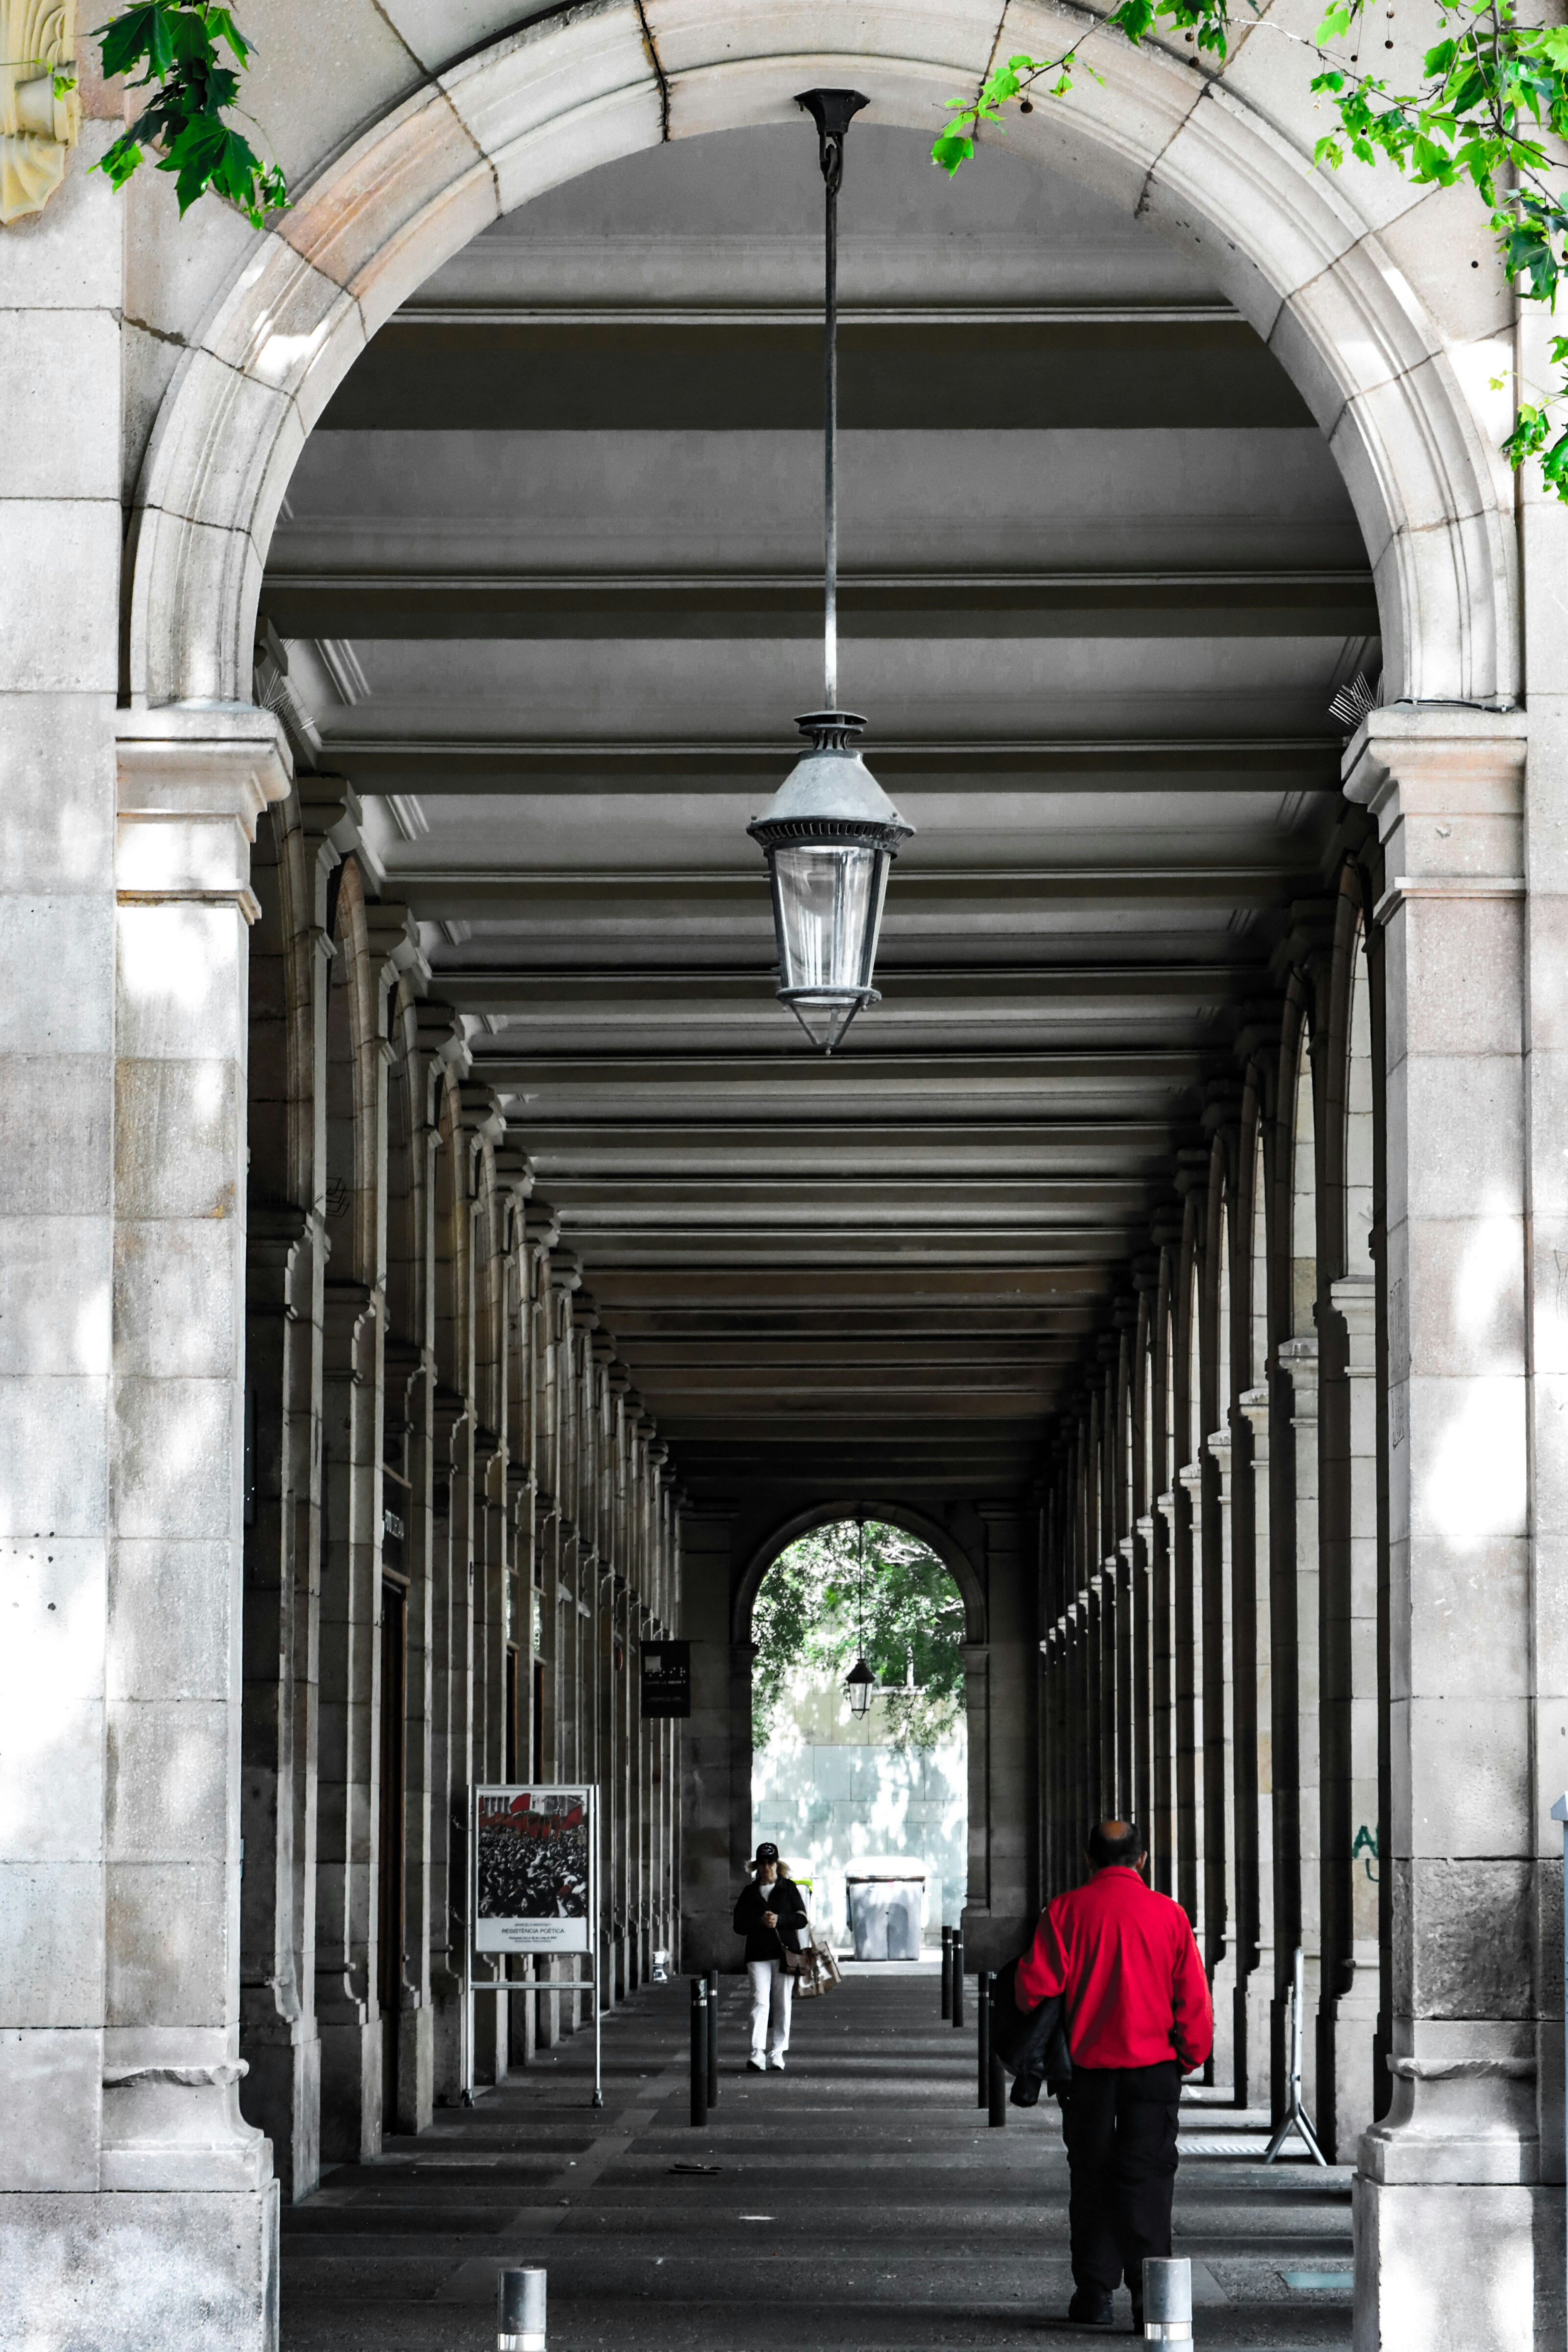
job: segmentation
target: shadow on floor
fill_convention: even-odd
[[[1055,2107],[1010,2112],[1005,2130],[990,2130],[976,2105],[974,2033],[941,2023],[934,1981],[866,1975],[797,2010],[788,2072],[762,2078],[744,2072],[744,1987],[727,1979],[721,2011],[721,2095],[706,2131],[689,2127],[684,1985],[649,1990],[605,2021],[605,2110],[591,2110],[592,2035],[581,2034],[468,2111],[445,2111],[421,2138],[395,2140],[377,2162],[332,2169],[314,2199],[284,2211],[282,2343],[288,2352],[484,2352],[495,2345],[495,2274],[503,2265],[544,2264],[549,2272],[549,2352],[847,2352],[853,2347],[973,2347],[984,2352],[1117,2340],[1068,2323],[1067,2174]],[[1175,2250],[1194,2261],[1195,2342],[1236,2352],[1347,2352],[1351,2342],[1349,2175],[1208,2153],[1184,2157],[1177,2191]],[[1205,2147],[1256,2138],[1257,2120],[1206,2103],[1194,2119]],[[1286,2273],[1344,2277],[1342,2285],[1292,2287]],[[1121,2294],[1118,2333],[1130,2341],[1130,2307]],[[691,2163],[718,2164],[715,2175],[674,2172]]]

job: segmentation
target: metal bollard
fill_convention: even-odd
[[[719,2049],[718,2042],[720,1972],[714,1968],[709,1977],[707,2038],[707,2097],[710,2109],[718,2103],[720,2092],[719,2076]]]
[[[1007,2120],[1008,2092],[1005,2072],[999,2058],[993,2055],[990,2063],[988,2124],[989,2127],[1005,2127]]]
[[[542,2268],[522,2268],[500,2271],[498,2278],[497,2352],[546,2352],[546,2271]]]
[[[708,2119],[709,2015],[706,1978],[697,1977],[690,1981],[690,2125],[694,2127],[705,2126]]]
[[[977,2059],[978,2086],[977,2105],[988,2106],[990,2095],[992,2003],[993,1972],[983,1970],[977,1973],[976,1994],[977,2020]]]
[[[945,1925],[942,1930],[942,1995],[941,2016],[945,2022],[951,2019],[952,2002],[952,1949],[953,1930]]]
[[[963,1944],[962,1934],[955,1929],[952,1948],[952,1974],[951,2016],[954,2029],[962,2029],[964,2024]]]
[[[1143,2336],[1145,2342],[1190,2343],[1193,2338],[1192,2317],[1192,2272],[1189,2259],[1146,2258],[1143,2263]]]

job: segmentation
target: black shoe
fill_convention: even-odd
[[[1081,2324],[1104,2326],[1112,2326],[1114,2317],[1112,2297],[1109,2292],[1089,2288],[1079,2288],[1074,2294],[1068,2305],[1067,2315],[1069,2320]]]

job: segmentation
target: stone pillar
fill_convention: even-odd
[[[1175,1898],[1179,1888],[1178,1778],[1175,1748],[1176,1731],[1174,1612],[1174,1579],[1176,1499],[1174,1490],[1166,1490],[1155,1497],[1152,1576],[1152,1782],[1151,1882],[1161,1891]]]
[[[1252,1893],[1256,1919],[1253,1962],[1247,1978],[1245,2026],[1246,2081],[1237,2086],[1249,2103],[1267,2102],[1278,2115],[1272,2010],[1278,1981],[1275,1928],[1273,1648],[1271,1569],[1269,1391],[1264,1387],[1243,1391],[1237,1402],[1250,1433],[1252,1513],[1254,1639],[1250,1662],[1253,1684],[1253,1815]]]
[[[1215,2080],[1234,2086],[1238,2104],[1245,2104],[1245,1977],[1239,1942],[1237,1818],[1238,1762],[1236,1732],[1232,1442],[1227,1429],[1209,1435],[1204,1446],[1209,1460],[1210,1501],[1205,1515],[1210,1548],[1205,1559],[1205,1919],[1215,2016]]]
[[[116,2226],[132,2231],[125,2316],[102,2339],[116,2349],[193,2325],[188,2290],[175,2269],[186,2199],[100,2199],[104,2032],[105,1679],[111,1519],[109,1485],[115,1182],[115,811],[123,225],[107,181],[88,173],[112,126],[87,123],[83,153],[44,215],[5,236],[6,307],[0,314],[0,373],[7,387],[5,479],[0,519],[7,583],[0,636],[0,1453],[5,1464],[0,1528],[9,1620],[0,1662],[0,1713],[10,1733],[0,1751],[0,2268],[44,2340],[67,2341],[79,2320],[74,2263]],[[217,2251],[223,2212],[242,2221],[241,2243],[217,2273],[235,2345],[260,2346],[262,2330],[244,2325],[262,2250],[241,2201],[228,2195],[190,2225]],[[228,1633],[205,1661],[222,1692]]]
[[[1393,1872],[1393,2106],[1361,2140],[1356,2194],[1358,2352],[1417,2340],[1446,2352],[1523,2352],[1537,2339],[1534,2297],[1537,2175],[1532,1740],[1528,1354],[1525,1347],[1522,714],[1396,706],[1372,714],[1350,749],[1346,791],[1377,817],[1388,884],[1375,917],[1385,925],[1392,1816],[1383,1839],[1384,1866]],[[1545,2262],[1561,2274],[1560,2225]]]
[[[981,1507],[986,1530],[988,1655],[984,1667],[986,1696],[985,1724],[985,1896],[978,1902],[973,1880],[963,1916],[966,1966],[997,1969],[1022,1948],[1037,1918],[1040,1900],[1037,1874],[1037,1686],[1033,1580],[1022,1573],[1023,1515],[1016,1507]],[[972,1800],[974,1785],[973,1759],[977,1718],[971,1714]]]
[[[1289,1876],[1277,1895],[1282,1916],[1279,1987],[1274,2004],[1272,2046],[1283,2053],[1289,2029],[1288,2002],[1295,1945],[1299,1942],[1304,1953],[1304,2017],[1316,2020],[1321,1991],[1321,1787],[1318,1419],[1318,1340],[1306,1334],[1282,1342],[1277,1350],[1279,1371],[1289,1386],[1293,1445],[1293,1558],[1284,1564],[1291,1575],[1291,1622],[1279,1616],[1280,1639],[1276,1643],[1276,1675],[1282,1685],[1281,1705],[1289,1697],[1294,1753],[1294,1782],[1280,1787],[1281,1806],[1289,1806],[1289,1839],[1279,1838]],[[1302,2095],[1309,2113],[1315,2118],[1318,2105],[1317,2033],[1304,2025]]]
[[[268,2143],[239,2116],[240,1780],[247,1047],[247,924],[257,910],[247,885],[248,850],[259,809],[289,782],[275,720],[255,709],[163,709],[121,718],[118,845],[111,1512],[104,1671],[102,2121],[95,2186],[120,2195],[97,2216],[59,2214],[61,2277],[76,2276],[97,2222],[117,2231],[110,2268],[142,2315],[110,2324],[115,2339],[265,2347],[275,2330],[277,2197]],[[57,1589],[89,1628],[97,1580],[84,1580],[79,1544],[47,1547],[66,1517],[50,1509],[30,1581],[50,1613]],[[96,1773],[77,1780],[55,1769],[43,1790],[54,1835],[69,1829],[82,1786],[99,1801]],[[63,2064],[50,2092],[74,2126],[76,2074]],[[50,1948],[41,1916],[35,1943],[78,1965],[70,1939]],[[60,2145],[61,2121],[49,2117],[47,2144]]]
[[[731,1916],[750,1844],[750,1687],[752,1647],[731,1639],[731,1511],[694,1510],[685,1515],[679,1637],[691,1642],[692,1714],[683,1731],[679,1789],[681,1939],[677,1966],[690,1975],[732,1962],[735,1950]]]
[[[283,2198],[297,2202],[318,2186],[320,2171],[320,2047],[315,2013],[316,1832],[318,1783],[320,1370],[323,1241],[320,1217],[293,1208],[249,1209],[246,1358],[251,1475],[246,1499],[243,1657],[246,1696],[242,1764],[241,2039],[249,2072],[239,2095],[244,2116],[269,2134]]]
[[[1326,2152],[1347,2163],[1377,2107],[1373,2047],[1379,2011],[1378,1573],[1375,1286],[1371,1276],[1344,1276],[1331,1286],[1347,1408],[1342,1418],[1349,1454],[1338,1469],[1345,1484],[1338,1552],[1325,1560],[1322,1634],[1323,1958],[1319,2032],[1319,2124]]]
[[[1176,1790],[1177,1794],[1177,1897],[1186,1909],[1202,1948],[1205,1916],[1205,1864],[1203,1748],[1205,1696],[1202,1465],[1194,1461],[1177,1471],[1177,1483],[1186,1505],[1177,1510],[1173,1637]]]

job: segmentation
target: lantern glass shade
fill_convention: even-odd
[[[858,1718],[866,1717],[876,1688],[876,1675],[862,1656],[850,1670],[846,1681],[846,1689],[852,1713]]]
[[[887,848],[868,843],[806,841],[777,845],[770,857],[780,969],[780,996],[789,1004],[814,1043],[831,1051],[861,1005],[879,1001],[872,979],[889,863]]]

